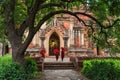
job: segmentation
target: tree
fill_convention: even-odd
[[[91,10],[94,14],[97,19],[97,21],[101,22],[100,23],[100,27],[99,25],[95,25],[95,28],[90,30],[91,34],[90,32],[90,36],[93,38],[93,42],[97,44],[95,45],[101,49],[105,49],[111,53],[120,53],[120,40],[119,42],[120,36],[119,37],[120,33],[119,31],[120,29],[120,15],[119,8],[120,10],[120,5],[117,4],[120,4],[120,0],[97,0],[93,2],[90,2],[91,6],[90,7]],[[93,23],[94,22],[90,23],[93,24]]]
[[[117,19],[120,14],[115,12],[119,12],[119,8],[120,8],[118,3],[120,3],[120,1],[118,0],[95,0],[97,1],[89,0],[0,0],[0,12],[1,12],[0,16],[3,16],[4,23],[5,25],[4,27],[12,48],[12,57],[13,61],[18,62],[22,64],[24,64],[24,53],[26,49],[30,43],[35,34],[40,28],[44,22],[48,21],[52,17],[57,14],[69,14],[76,17],[76,18],[86,26],[90,28],[90,32],[92,36],[95,40],[93,41],[99,41],[100,39],[96,36],[102,36],[103,38],[102,40],[108,38],[107,37],[107,32],[109,32],[109,30],[107,29],[111,28],[117,24],[118,26],[118,23],[119,19]],[[72,12],[71,10],[75,5],[79,10],[79,6],[81,5],[84,6],[84,7],[86,11],[84,12]],[[90,21],[89,25],[84,22],[80,17],[77,16],[80,14],[86,16],[91,19],[91,23]],[[23,42],[22,38],[26,29],[30,32],[29,33],[26,39]],[[110,24],[105,26],[105,25],[103,22],[107,20],[111,22]],[[115,19],[114,17],[111,21],[108,17],[111,16],[115,16],[117,20],[113,20]],[[90,11],[95,15],[93,16],[86,13],[89,11]],[[111,7],[116,3],[115,8]],[[94,27],[93,24],[96,24]],[[95,43],[99,44],[97,42]],[[113,12],[110,11],[112,10]],[[103,13],[105,14],[100,14]],[[92,34],[95,33],[94,35]],[[103,43],[105,43],[104,41]],[[104,6],[101,6],[102,5]],[[100,30],[97,30],[98,29]]]

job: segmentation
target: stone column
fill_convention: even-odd
[[[70,37],[67,36],[65,36],[63,37],[64,41],[64,46],[67,50],[68,46],[68,38]]]
[[[69,41],[70,45],[68,46],[72,47],[73,43],[72,40],[73,42],[72,37],[72,30],[69,30]]]
[[[76,40],[75,39],[76,35],[75,37],[75,29],[73,35],[74,33],[73,37],[74,35],[74,48],[75,46]]]
[[[75,42],[74,39],[74,29],[72,32],[72,47],[73,47]]]
[[[80,32],[81,31],[78,31],[79,41],[79,47],[81,47],[81,36],[79,35],[81,35]]]
[[[41,48],[44,48],[44,44],[45,36],[40,36],[41,42]]]
[[[76,46],[79,47],[79,30],[77,30],[76,37]]]
[[[76,43],[77,39],[77,30],[74,30],[74,46],[77,47]]]
[[[74,26],[74,22],[72,18],[70,18],[70,28],[71,34],[70,43],[72,48],[74,45],[74,32],[73,28]]]
[[[81,46],[83,49],[84,45],[84,30],[82,28],[81,33]]]

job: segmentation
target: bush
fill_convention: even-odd
[[[32,59],[28,58],[26,58],[25,61],[25,66],[24,64],[25,71],[29,79],[30,78],[35,77],[38,70],[36,62]]]
[[[37,65],[34,60],[30,59],[25,59],[25,64],[23,68],[19,63],[16,63],[12,62],[12,56],[9,54],[6,55],[2,57],[0,57],[0,80],[29,80],[31,78],[35,77],[35,75],[37,71]]]
[[[5,80],[26,80],[27,78],[25,73],[23,67],[20,67],[20,64],[16,63],[11,63],[8,65],[3,65],[5,66],[1,68],[0,66],[0,79]]]
[[[0,58],[0,64],[5,65],[12,63],[12,55],[11,54],[7,54],[1,57]]]
[[[84,61],[83,64],[82,73],[87,77],[92,80],[120,80],[120,60],[112,59],[106,59],[102,60],[92,60]]]

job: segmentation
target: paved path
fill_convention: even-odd
[[[67,70],[69,69],[65,70],[45,70],[42,72],[43,76],[41,79],[33,79],[36,80],[89,80],[87,79],[78,71],[72,70],[73,69]],[[59,61],[56,61],[55,57],[53,56],[54,57],[45,58],[44,62],[59,62],[61,63],[62,62],[70,62],[69,58],[68,57],[64,58],[64,61],[61,61],[60,57],[58,60]]]
[[[44,70],[42,79],[38,79],[41,80],[89,80],[87,79],[82,75],[76,71],[72,70]]]

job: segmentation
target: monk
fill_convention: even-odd
[[[42,56],[43,60],[45,58],[45,54],[46,52],[44,48],[40,51],[41,58]]]
[[[55,56],[56,56],[56,61],[58,61],[59,55],[59,51],[56,46],[53,51]]]
[[[63,62],[65,52],[65,48],[61,47],[61,58]]]

